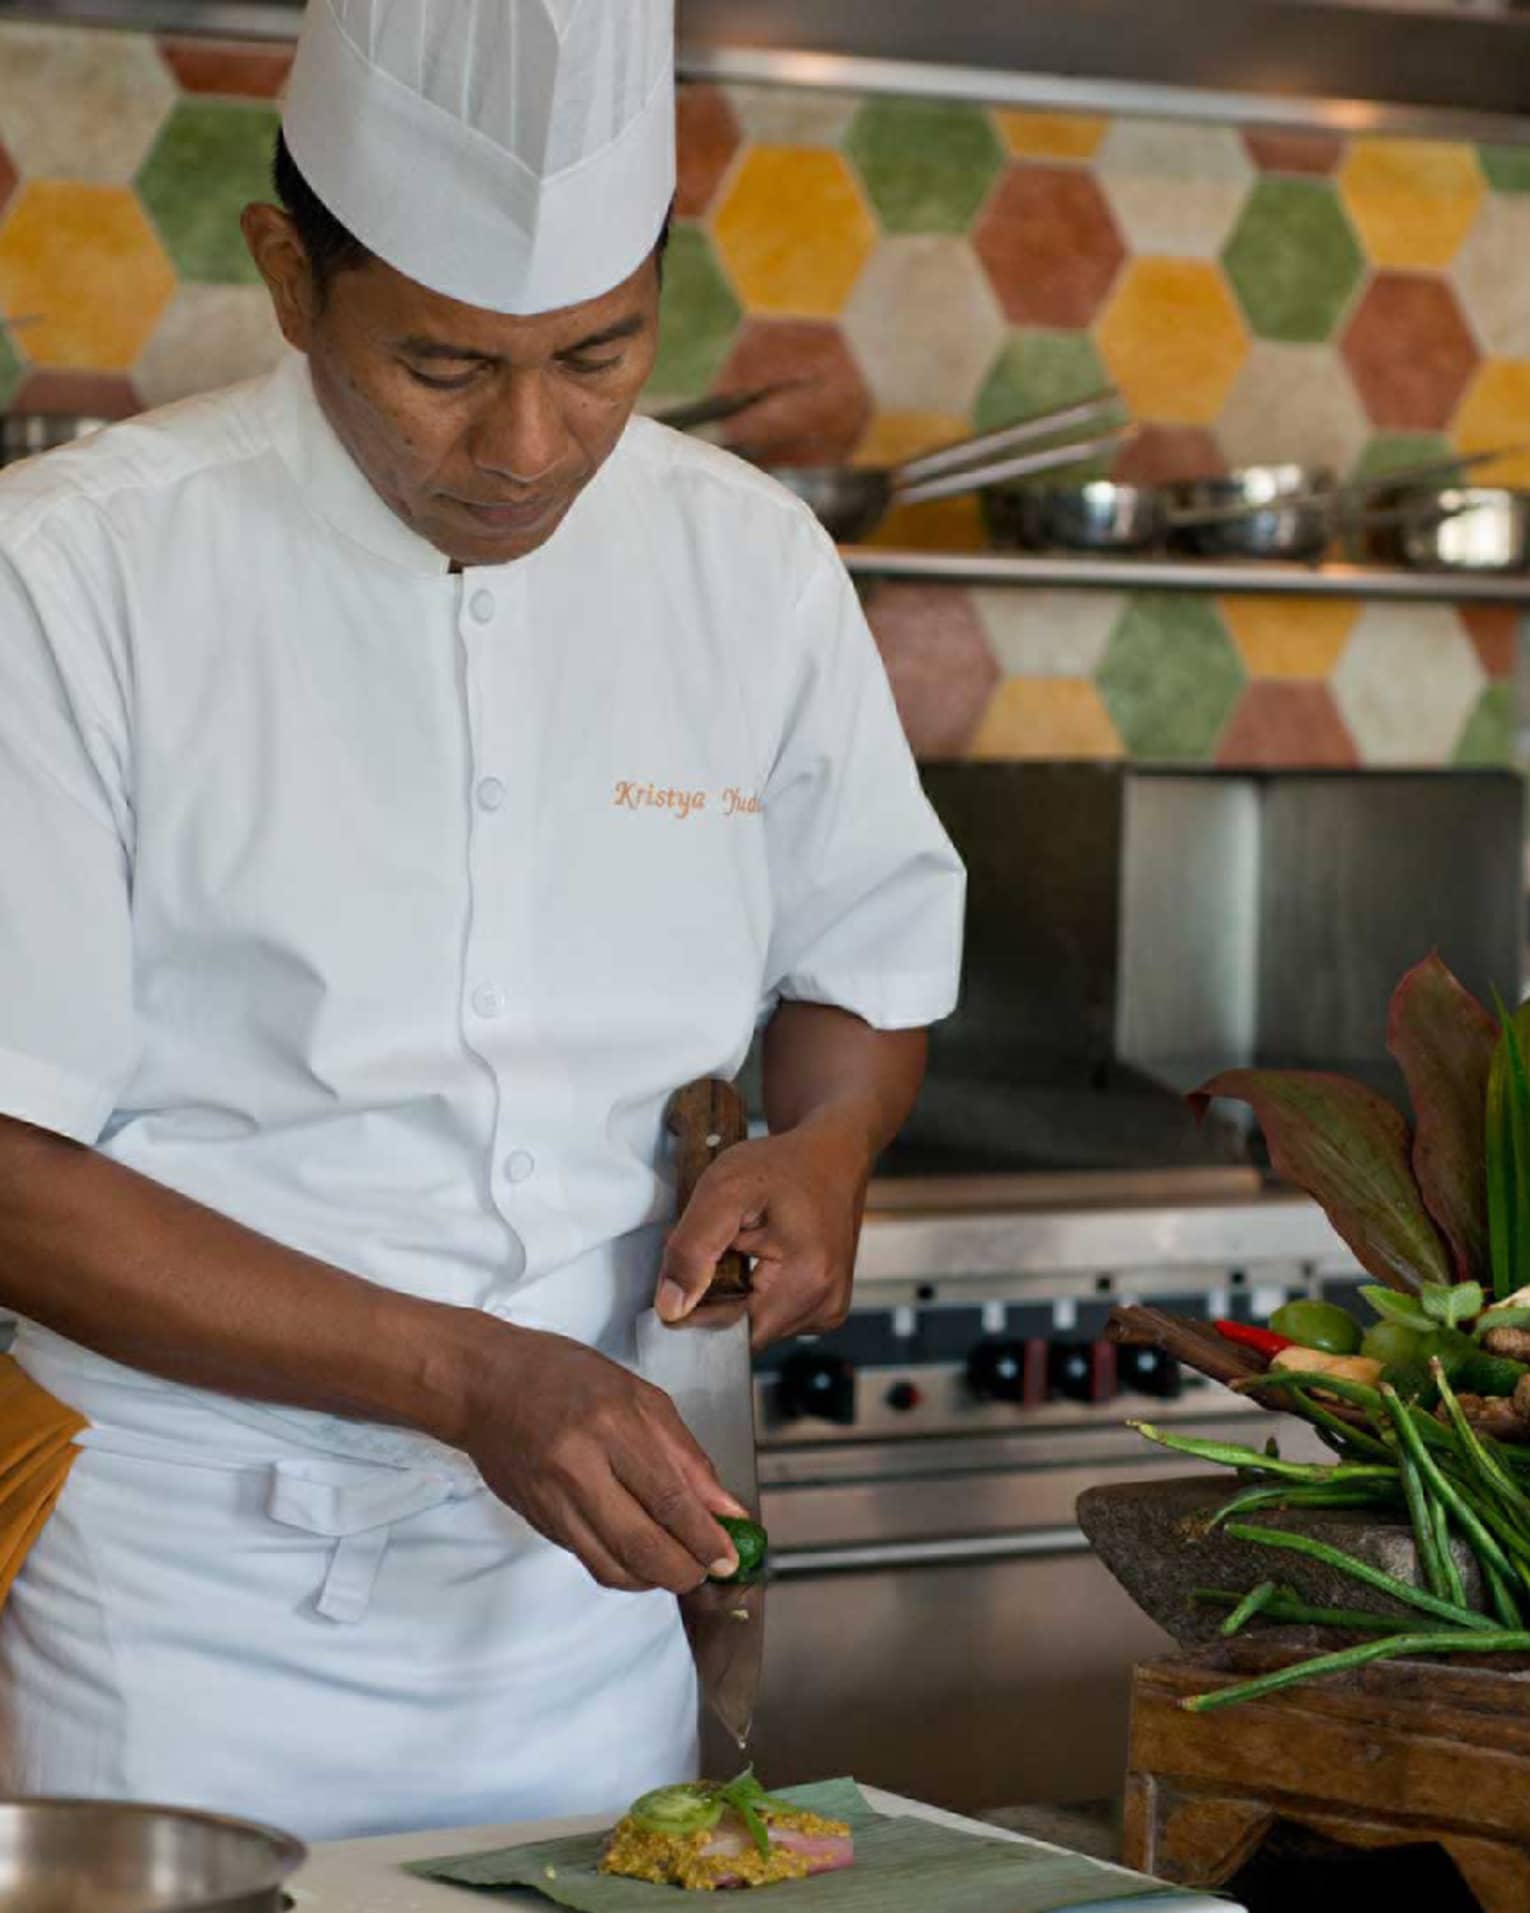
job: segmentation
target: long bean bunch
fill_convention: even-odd
[[[1234,1635],[1255,1620],[1323,1626],[1378,1636],[1181,1702],[1191,1712],[1230,1706],[1300,1682],[1390,1657],[1457,1653],[1530,1653],[1530,1456],[1495,1442],[1471,1426],[1437,1361],[1433,1367],[1445,1419],[1436,1419],[1384,1384],[1378,1389],[1324,1375],[1270,1375],[1246,1385],[1253,1392],[1279,1391],[1288,1409],[1313,1423],[1337,1455],[1331,1464],[1289,1461],[1267,1450],[1173,1434],[1145,1423],[1132,1424],[1148,1438],[1173,1451],[1237,1469],[1245,1485],[1208,1523],[1245,1543],[1318,1562],[1414,1611],[1414,1619],[1311,1605],[1272,1578],[1245,1592],[1197,1589],[1198,1599],[1230,1609],[1220,1631]],[[1404,1582],[1340,1549],[1301,1533],[1258,1525],[1244,1518],[1253,1512],[1312,1508],[1343,1508],[1404,1514],[1412,1528],[1423,1585]],[[1458,1543],[1477,1562],[1485,1605],[1470,1604],[1458,1559]],[[1336,1400],[1356,1419],[1344,1420],[1327,1404]]]

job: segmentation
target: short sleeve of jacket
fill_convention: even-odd
[[[762,799],[775,905],[763,1016],[780,997],[841,1007],[881,1029],[922,1027],[949,1014],[957,1000],[965,890],[962,865],[922,790],[881,660],[849,581],[828,547],[818,552],[796,608],[794,671],[782,741]]]
[[[80,565],[43,558],[37,566],[0,546],[0,1113],[84,1141],[96,1141],[136,1062],[130,915],[130,832],[124,702],[98,644],[100,615]]]

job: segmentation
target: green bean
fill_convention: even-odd
[[[1179,1705],[1188,1711],[1203,1712],[1251,1700],[1306,1680],[1344,1671],[1378,1660],[1409,1655],[1451,1654],[1461,1652],[1530,1652],[1530,1632],[1489,1627],[1489,1631],[1466,1633],[1460,1631],[1404,1633],[1371,1642],[1362,1643],[1269,1673],[1255,1679],[1181,1700]]]
[[[1390,1617],[1367,1611],[1314,1606],[1303,1602],[1288,1589],[1279,1589],[1262,1611],[1266,1620],[1328,1626],[1349,1630],[1385,1633],[1405,1633],[1416,1627],[1412,1618]],[[1208,1604],[1235,1607],[1243,1597],[1232,1591],[1209,1589],[1195,1589],[1193,1597]]]
[[[1315,1484],[1376,1478],[1391,1478],[1393,1468],[1355,1463],[1314,1464],[1288,1461],[1245,1446],[1170,1434],[1146,1422],[1128,1422],[1129,1426],[1151,1441],[1175,1452],[1238,1469],[1289,1480]]]
[[[1229,1537],[1283,1549],[1309,1557],[1365,1583],[1404,1603],[1471,1630],[1489,1630],[1494,1624],[1484,1616],[1468,1608],[1456,1606],[1325,1543],[1297,1533],[1255,1527],[1240,1523],[1230,1523],[1225,1531]]]
[[[1361,1456],[1384,1460],[1390,1459],[1386,1445],[1369,1432],[1343,1420],[1317,1401],[1311,1392],[1300,1394],[1298,1412],[1321,1432],[1340,1444],[1339,1452],[1341,1460],[1348,1461]]]
[[[1403,1452],[1398,1457],[1406,1504],[1412,1525],[1419,1566],[1429,1592],[1440,1598],[1453,1598],[1442,1558],[1430,1504],[1423,1490],[1419,1471],[1410,1454]]]
[[[1445,1582],[1444,1597],[1460,1606],[1468,1605],[1464,1581],[1453,1548],[1449,1517],[1443,1500],[1433,1499],[1428,1502],[1432,1519],[1437,1553]]]
[[[1221,1623],[1220,1632],[1223,1636],[1235,1636],[1247,1622],[1264,1609],[1276,1594],[1277,1586],[1273,1580],[1267,1580],[1254,1587]]]
[[[1530,1499],[1520,1487],[1489,1444],[1468,1421],[1441,1365],[1436,1357],[1431,1365],[1438,1388],[1462,1453],[1486,1485],[1506,1503],[1511,1518],[1530,1531]]]
[[[1501,1624],[1510,1629],[1517,1629],[1523,1625],[1523,1620],[1510,1583],[1505,1580],[1491,1562],[1479,1557],[1479,1565],[1492,1608]]]
[[[1449,1514],[1461,1528],[1473,1549],[1481,1558],[1490,1558],[1506,1579],[1514,1579],[1514,1568],[1497,1541],[1460,1491],[1446,1475],[1423,1442],[1411,1417],[1392,1388],[1384,1383],[1381,1392],[1404,1444],[1409,1447],[1419,1467],[1426,1487],[1444,1504]],[[1452,1557],[1450,1572],[1456,1574]]]
[[[1396,1506],[1396,1496],[1389,1490],[1384,1494],[1369,1490],[1365,1483],[1353,1489],[1343,1484],[1308,1486],[1279,1483],[1252,1487],[1242,1491],[1212,1515],[1204,1524],[1204,1531],[1210,1533],[1230,1518],[1267,1506],[1279,1509],[1312,1507],[1348,1509],[1389,1508]]]
[[[1368,1385],[1330,1376],[1316,1377],[1309,1373],[1297,1372],[1287,1375],[1270,1372],[1265,1375],[1229,1384],[1234,1393],[1256,1393],[1263,1388],[1274,1388],[1284,1392],[1294,1388],[1299,1394],[1303,1387],[1320,1387],[1323,1391],[1368,1410],[1378,1436],[1388,1427],[1388,1420],[1380,1394]],[[1414,1410],[1413,1417],[1421,1438],[1431,1446],[1454,1452],[1454,1442],[1449,1432],[1421,1411]],[[1530,1468],[1530,1453],[1525,1464]]]

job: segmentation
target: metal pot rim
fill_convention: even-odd
[[[195,1824],[220,1832],[237,1834],[266,1845],[269,1877],[253,1878],[238,1889],[241,1896],[274,1890],[309,1858],[308,1846],[292,1834],[267,1824],[209,1810],[147,1802],[83,1797],[46,1795],[42,1796],[0,1796],[0,1819],[8,1812],[51,1816],[82,1812],[145,1820],[157,1818]],[[225,1906],[232,1896],[223,1892],[214,1897],[178,1903],[177,1913],[202,1913]]]

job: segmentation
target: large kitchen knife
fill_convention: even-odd
[[[711,1460],[721,1484],[757,1518],[759,1510],[747,1299],[749,1269],[745,1257],[730,1251],[720,1260],[705,1300],[681,1323],[671,1326],[648,1310],[637,1321],[637,1349],[641,1374],[670,1395],[687,1427]],[[763,1640],[764,1587],[706,1583],[679,1600],[703,1696],[741,1750],[748,1742],[758,1690]],[[667,1121],[675,1140],[678,1212],[684,1212],[699,1179],[723,1151],[746,1138],[747,1124],[742,1101],[732,1084],[705,1078],[675,1093]]]

